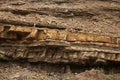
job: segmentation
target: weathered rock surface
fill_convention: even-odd
[[[111,0],[107,1],[101,0],[94,0],[96,1],[89,0],[83,1],[85,0],[76,0],[78,1],[70,0],[47,0],[43,1],[37,0],[24,0],[12,1],[8,0],[6,1],[0,1],[1,5],[0,6],[0,53],[2,56],[1,58],[9,60],[26,60],[32,62],[38,62],[59,63],[69,63],[88,64],[105,63],[105,64],[110,61],[115,62],[120,62],[120,1],[118,0]]]

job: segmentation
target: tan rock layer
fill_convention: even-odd
[[[41,61],[45,62],[56,63],[62,62],[67,63],[79,63],[86,64],[90,62],[91,60],[95,61],[93,63],[101,62],[114,61],[120,62],[120,38],[116,37],[112,37],[103,35],[94,34],[80,33],[62,30],[54,29],[50,29],[44,28],[44,29],[33,27],[34,28],[29,27],[15,26],[0,26],[0,48],[1,52],[0,53],[3,55],[13,59],[26,59],[31,62],[37,62]]]
[[[16,39],[18,41],[29,42],[34,43],[32,42],[37,43],[39,43],[41,41],[59,41],[57,42],[62,41],[64,41],[72,43],[89,44],[100,45],[102,46],[115,47],[119,48],[120,46],[119,47],[120,43],[120,38],[118,37],[112,37],[104,35],[93,34],[81,33],[73,32],[65,30],[51,29],[41,28],[43,29],[37,28],[24,27],[20,26],[11,26],[7,27],[1,26],[0,31],[1,35],[0,33],[0,38],[7,39],[5,38],[10,39]],[[19,39],[20,38],[22,39]]]
[[[120,61],[120,57],[119,53],[113,53],[116,52],[111,50],[112,52],[102,50],[100,51],[101,50],[96,50],[97,48],[95,49],[94,47],[92,50],[88,48],[87,49],[89,50],[86,50],[86,48],[84,48],[80,51],[69,51],[67,52],[61,49],[62,48],[57,48],[51,47],[53,48],[48,47],[50,48],[43,47],[27,48],[22,49],[24,48],[22,47],[0,47],[4,55],[7,56],[11,57],[13,60],[17,60],[15,59],[19,60],[22,59],[20,60],[24,59],[28,60],[30,62],[40,62],[38,61],[53,63],[61,63],[59,62],[68,63],[74,63],[85,64],[90,62],[91,64],[95,64],[100,61],[97,60],[102,60],[102,62],[113,61],[118,62]],[[94,62],[91,62],[92,61]]]

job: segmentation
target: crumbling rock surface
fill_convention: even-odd
[[[93,64],[102,63],[106,64],[110,61],[115,62],[120,62],[120,1],[118,0],[94,0],[96,1],[88,0],[76,0],[78,1],[70,0],[16,0],[11,1],[9,0],[3,1],[1,0],[0,3],[1,3],[0,8],[0,54],[2,59],[9,60],[26,60],[30,62],[38,62],[59,63],[67,63],[88,64]]]

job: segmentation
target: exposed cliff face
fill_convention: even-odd
[[[45,29],[28,27],[14,26],[1,26],[1,35],[0,33],[1,44],[0,48],[1,50],[1,54],[14,59],[26,59],[31,62],[36,62],[40,61],[54,63],[58,63],[62,62],[67,63],[80,63],[84,64],[89,63],[92,61],[94,63],[96,63],[100,61],[104,62],[111,61],[120,61],[120,49],[119,51],[120,45],[119,47],[120,42],[120,38],[114,37],[106,36],[95,34],[91,34],[74,32],[62,30],[54,29]]]
[[[88,0],[76,0],[78,1],[70,0],[36,0],[24,0],[12,1],[6,0],[8,1],[0,1],[1,5],[0,6],[0,48],[1,58],[4,58],[10,60],[26,60],[32,62],[38,62],[61,63],[61,62],[66,63],[89,64],[95,64],[101,62],[106,64],[110,61],[115,62],[120,62],[120,1],[118,0],[94,0],[96,1]]]

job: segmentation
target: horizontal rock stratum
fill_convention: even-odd
[[[92,64],[112,62],[120,62],[120,1],[118,0],[111,0],[107,1],[101,0],[94,0],[96,1],[89,0],[83,1],[85,0],[76,0],[78,1],[71,0],[65,1],[67,0],[50,0],[52,1],[47,0],[43,1],[35,0],[24,0],[12,1],[9,0],[5,1],[0,1],[2,3],[0,6],[0,55],[1,59],[10,60],[26,60],[30,62],[38,62],[59,63],[67,63],[88,64]]]

